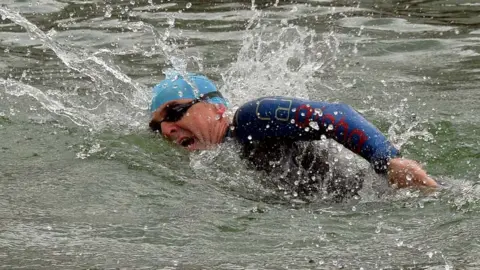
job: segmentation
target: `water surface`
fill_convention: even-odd
[[[0,214],[0,269],[476,269],[480,267],[479,203],[480,159],[480,92],[480,5],[473,0],[415,1],[300,1],[296,2],[222,1],[21,1],[7,0],[0,8]],[[383,179],[370,173],[360,199],[333,205],[321,199],[307,203],[278,196],[278,191],[261,186],[262,175],[252,171],[238,158],[232,145],[224,145],[215,151],[189,154],[151,134],[147,130],[150,88],[162,78],[166,68],[202,72],[212,77],[232,103],[232,110],[246,101],[264,95],[277,94],[349,103],[374,122],[408,157],[422,162],[431,175],[446,184],[447,189],[431,194],[423,194],[413,190],[393,191],[386,188]]]

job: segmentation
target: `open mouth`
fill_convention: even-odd
[[[182,138],[179,143],[182,147],[188,148],[189,146],[193,145],[195,141],[193,137],[184,137],[186,138]]]

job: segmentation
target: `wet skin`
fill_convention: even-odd
[[[205,102],[199,102],[192,105],[187,111],[181,119],[175,122],[164,121],[169,107],[178,104],[184,104],[191,103],[193,99],[179,99],[165,104],[158,108],[153,114],[150,126],[153,124],[160,125],[162,134],[166,139],[175,143],[190,151],[209,149],[222,142],[230,123],[228,118],[224,116],[226,108],[221,104],[212,104]]]

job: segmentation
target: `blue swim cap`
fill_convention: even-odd
[[[183,76],[176,72],[171,72],[166,74],[166,78],[153,88],[153,96],[151,106],[151,112],[153,112],[162,105],[173,100],[182,99],[195,99],[200,98],[204,95],[214,92],[218,93],[219,96],[209,97],[205,98],[207,102],[217,104],[223,104],[228,107],[228,103],[217,90],[215,84],[205,76],[191,73],[188,73],[188,82],[183,77]],[[190,82],[194,86],[190,85]]]

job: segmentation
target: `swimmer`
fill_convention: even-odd
[[[234,141],[242,146],[244,157],[251,161],[256,169],[271,172],[282,161],[304,168],[308,177],[302,182],[304,190],[317,191],[315,187],[329,169],[321,159],[316,158],[315,145],[308,143],[318,140],[332,139],[368,161],[377,173],[386,176],[390,185],[397,188],[416,187],[438,188],[437,182],[430,177],[426,173],[416,161],[402,158],[398,149],[372,124],[347,104],[333,103],[278,96],[264,97],[253,100],[242,105],[231,119],[225,115],[228,105],[226,100],[217,89],[214,83],[205,76],[189,73],[187,80],[178,74],[167,74],[166,78],[153,88],[153,97],[151,105],[152,118],[149,125],[152,131],[160,133],[165,138],[190,151],[210,149],[227,141]],[[348,183],[338,184],[336,180],[326,185],[328,192],[342,193],[351,190],[352,185]],[[356,193],[361,187],[363,180],[356,178],[352,192]],[[294,157],[299,153],[304,153],[301,158]],[[315,178],[314,174],[321,175]]]

